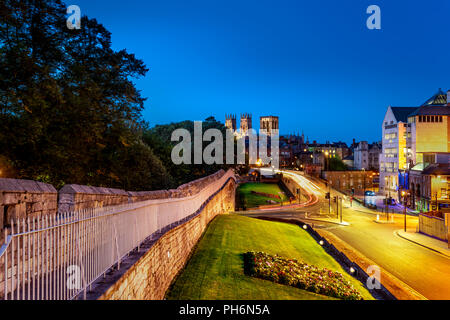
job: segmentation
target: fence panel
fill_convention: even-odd
[[[437,217],[434,217],[423,214],[419,214],[419,231],[423,233],[440,239],[446,241],[447,239],[447,227],[445,224],[445,220]]]

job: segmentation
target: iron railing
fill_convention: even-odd
[[[86,293],[95,281],[104,275],[113,266],[120,268],[121,260],[133,250],[139,247],[144,240],[162,230],[166,229],[200,210],[205,202],[218,191],[234,174],[229,170],[224,176],[208,185],[195,195],[183,198],[150,200],[102,208],[89,209],[80,211],[23,219],[11,223],[10,234],[6,233],[5,242],[0,249],[0,299],[11,300],[67,300],[82,296],[86,297]]]

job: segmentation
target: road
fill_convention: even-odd
[[[395,215],[394,223],[377,223],[374,212],[355,204],[350,209],[348,201],[343,209],[343,220],[349,223],[348,227],[334,223],[315,223],[315,228],[322,228],[332,233],[405,283],[428,299],[450,299],[450,258],[410,242],[397,236],[395,231],[403,228],[404,215]],[[297,172],[282,172],[289,175],[298,182],[305,191],[318,197],[319,201],[309,207],[298,209],[285,209],[274,212],[264,213],[264,216],[275,216],[279,218],[305,218],[306,211],[309,218],[319,217],[337,219],[335,214],[328,215],[328,201],[324,197],[327,190],[324,184],[316,180],[311,180]],[[408,232],[415,232],[418,218],[414,216],[407,216]],[[338,192],[332,192],[333,197]],[[379,220],[387,219],[383,216]]]

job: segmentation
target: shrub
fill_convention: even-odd
[[[261,252],[247,252],[244,256],[244,262],[245,274],[278,283],[288,285],[316,293],[346,300],[362,300],[362,296],[341,273],[324,268],[320,268],[292,259],[288,259],[282,258],[276,255],[274,256]]]

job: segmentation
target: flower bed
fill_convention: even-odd
[[[361,295],[341,273],[324,268],[323,269],[292,259],[287,259],[260,252],[248,252],[244,254],[245,270],[248,275],[282,284],[288,285],[316,293],[341,299],[350,300],[362,300]]]

